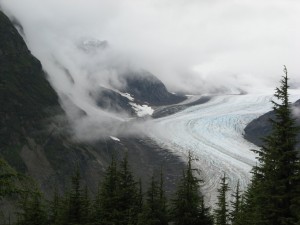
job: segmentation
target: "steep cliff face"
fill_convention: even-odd
[[[80,164],[82,171],[92,170],[99,175],[102,169],[102,165],[93,166],[87,165],[86,161],[91,161],[92,157],[93,148],[83,145],[73,143],[67,135],[61,132],[62,125],[67,123],[64,117],[64,113],[59,104],[58,96],[47,80],[44,73],[40,62],[31,54],[22,38],[6,16],[0,11],[0,103],[1,107],[0,114],[0,154],[6,160],[16,169],[32,176],[40,183],[44,190],[51,190],[54,183],[59,183],[63,187],[66,180],[71,173],[76,163]]]
[[[21,37],[4,14],[0,11],[0,103],[1,107],[0,116],[0,139],[1,153],[8,162],[21,171],[26,171],[27,168],[19,154],[24,144],[28,141],[26,137],[42,136],[36,133],[37,130],[41,131],[44,130],[44,124],[48,118],[54,115],[54,111],[62,112],[58,102],[58,97],[45,78],[40,62],[32,56]]]
[[[63,110],[59,104],[59,98],[47,80],[40,62],[31,54],[22,38],[7,17],[0,10],[0,156],[16,169],[35,178],[47,196],[51,195],[55,185],[62,191],[67,187],[75,167],[79,166],[84,181],[92,193],[97,190],[99,180],[110,161],[113,151],[117,157],[122,157],[124,151],[128,151],[130,161],[137,176],[144,177],[151,176],[153,171],[159,171],[163,164],[167,181],[168,190],[173,190],[175,178],[181,174],[180,166],[184,164],[175,157],[157,146],[149,140],[145,140],[129,138],[118,141],[112,139],[99,141],[92,144],[86,144],[74,141],[66,131],[68,127],[68,121]]]

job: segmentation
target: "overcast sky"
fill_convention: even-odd
[[[24,29],[25,39],[31,51],[42,62],[44,69],[48,72],[50,81],[63,99],[70,99],[73,103],[63,100],[65,108],[71,108],[74,103],[95,116],[88,123],[95,125],[95,119],[101,123],[101,118],[106,118],[106,112],[99,113],[99,109],[91,103],[87,92],[97,89],[99,85],[108,86],[112,83],[119,85],[115,77],[120,70],[128,67],[148,70],[162,80],[171,91],[179,91],[204,93],[226,88],[229,92],[239,88],[248,92],[277,87],[282,72],[283,64],[287,66],[293,86],[300,88],[300,1],[295,0],[136,0],[0,0],[0,5],[6,14],[17,19],[22,25]],[[84,52],[80,46],[86,40],[106,41],[108,45],[93,52]],[[112,119],[122,120],[123,116],[107,113]],[[73,116],[74,110],[66,111]],[[90,130],[89,124],[85,129]]]
[[[208,87],[231,86],[245,88],[260,84],[274,87],[281,77],[283,65],[287,65],[291,78],[295,81],[300,82],[300,31],[299,27],[300,15],[300,2],[295,0],[180,0],[21,0],[0,0],[2,6],[6,12],[11,14],[20,20],[24,27],[28,44],[32,50],[40,59],[44,53],[68,57],[72,44],[82,37],[89,37],[108,41],[109,45],[113,52],[115,60],[133,66],[149,70],[165,82],[169,89],[200,90]]]

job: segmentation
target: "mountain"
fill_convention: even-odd
[[[116,73],[109,78],[109,82],[101,81],[100,87],[95,90],[90,91],[90,96],[99,107],[107,111],[127,113],[129,116],[133,117],[137,116],[139,117],[147,115],[151,115],[153,111],[152,107],[162,106],[174,104],[181,102],[186,99],[186,96],[170,93],[167,89],[163,82],[150,72],[140,69],[135,69],[126,67],[120,63],[120,65],[113,65],[109,62],[106,63],[108,67]],[[107,57],[110,53],[110,45],[108,41],[95,39],[90,37],[83,37],[76,42],[76,49],[80,55],[87,59],[87,61],[92,61],[96,59],[101,59]],[[56,64],[64,73],[69,78],[70,83],[74,84],[74,78],[65,64],[65,66],[56,60]],[[97,72],[101,74],[101,69]]]
[[[0,115],[0,156],[18,171],[34,178],[38,183],[47,196],[51,196],[55,186],[61,191],[66,190],[70,181],[70,176],[78,165],[83,178],[91,193],[95,193],[104,171],[109,163],[113,152],[119,159],[127,151],[130,162],[137,177],[145,178],[152,175],[153,171],[159,171],[163,164],[167,179],[166,184],[169,192],[174,189],[176,178],[181,175],[181,169],[183,162],[148,139],[124,138],[119,139],[112,137],[107,140],[99,140],[93,143],[82,143],[71,136],[69,121],[60,105],[58,96],[47,80],[47,74],[43,71],[41,63],[33,56],[20,35],[8,18],[0,10],[0,102],[1,106]],[[127,94],[123,94],[113,90],[100,90],[106,101],[101,101],[95,97],[100,107],[106,107],[110,100],[121,107],[115,110],[121,110],[127,108],[129,112],[133,113],[132,107],[129,103]]]
[[[132,117],[136,116],[140,117],[148,115],[152,115],[153,111],[152,107],[164,106],[178,103],[183,101],[187,98],[184,96],[170,93],[162,82],[162,81],[152,74],[146,71],[129,71],[119,77],[120,82],[125,84],[123,88],[116,89],[103,88],[105,87],[98,88],[97,92],[89,93],[92,98],[100,108],[119,113],[120,112],[125,112]]]
[[[259,117],[251,122],[246,126],[244,131],[245,131],[244,137],[249,141],[257,145],[257,146],[261,146],[263,144],[262,137],[264,137],[270,134],[272,128],[269,119],[275,119],[275,115],[273,110]],[[293,104],[294,109],[300,112],[300,99]],[[297,138],[298,142],[297,146],[299,149],[300,145],[300,133]],[[300,119],[298,116],[296,119],[296,123],[299,127],[300,125]]]
[[[121,112],[125,112],[132,116],[136,116],[136,113],[131,104],[130,105],[132,98],[131,99],[129,95],[126,95],[108,88],[107,88],[102,87],[97,90],[97,92],[90,93],[90,95],[94,100],[96,103],[100,108],[119,113]]]
[[[67,122],[64,113],[59,103],[59,98],[47,80],[46,75],[42,69],[41,63],[32,55],[22,38],[6,16],[0,11],[0,102],[1,106],[0,117],[0,155],[16,169],[35,178],[41,185],[43,190],[48,191],[52,190],[55,183],[57,183],[63,188],[75,165],[78,161],[83,171],[92,170],[92,166],[86,163],[83,159],[90,159],[94,149],[83,144],[76,144],[66,133],[61,131],[65,129]],[[98,175],[103,168],[93,170]]]
[[[125,81],[126,87],[122,91],[130,94],[134,98],[142,102],[145,102],[153,106],[157,106],[175,104],[180,102],[186,99],[186,97],[170,93],[162,82],[161,80],[160,80],[152,74],[146,71],[129,71],[122,76]]]
[[[0,138],[1,154],[14,166],[21,170],[26,170],[26,166],[21,159],[15,158],[21,150],[19,147],[24,143],[28,141],[27,136],[28,138],[41,136],[34,131],[39,130],[43,131],[47,123],[47,119],[62,112],[58,102],[58,96],[46,80],[40,63],[29,51],[21,37],[5,15],[1,12],[0,17],[0,102],[1,106],[0,117]]]

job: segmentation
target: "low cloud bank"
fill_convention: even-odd
[[[300,53],[298,21],[300,20],[300,2],[292,0],[267,0],[263,2],[256,0],[237,1],[233,0],[225,1],[215,0],[211,1],[155,0],[117,0],[113,1],[101,0],[0,0],[0,6],[9,16],[20,23],[19,28],[32,52],[42,63],[44,68],[49,75],[49,80],[61,97],[63,105],[76,130],[80,130],[82,137],[88,136],[92,133],[98,136],[117,135],[122,128],[127,126],[130,117],[125,113],[115,113],[99,109],[89,94],[101,87],[117,89],[126,85],[119,80],[120,74],[129,69],[144,69],[151,72],[164,82],[170,91],[190,93],[206,93],[210,92],[235,93],[240,91],[251,92],[275,87],[282,74],[282,67],[285,63],[290,72],[291,87],[300,88],[300,65],[298,61]]]

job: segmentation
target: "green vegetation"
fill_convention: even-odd
[[[297,156],[296,145],[296,136],[299,129],[295,126],[295,122],[291,115],[291,109],[288,92],[288,78],[287,69],[284,67],[284,75],[280,83],[280,87],[276,88],[275,96],[278,101],[273,101],[273,107],[276,117],[275,119],[270,121],[273,128],[272,133],[264,139],[264,144],[262,148],[257,151],[259,164],[253,168],[253,179],[245,195],[239,218],[239,224],[254,224],[265,225],[269,224],[284,225],[300,224],[300,203],[299,199],[300,195],[300,160]]]
[[[229,212],[227,200],[227,196],[229,189],[226,176],[225,173],[221,179],[220,187],[218,190],[218,197],[217,195],[218,200],[216,208],[214,211],[215,223],[217,225],[228,225],[229,223]]]
[[[0,158],[0,200],[7,196],[10,196],[20,191],[17,185],[18,179],[19,181],[19,176],[16,171],[7,164],[4,160]]]
[[[241,210],[242,198],[241,194],[239,181],[238,180],[234,194],[232,195],[233,199],[231,202],[231,206],[232,210],[230,213],[230,218],[231,224],[237,224],[239,214]]]
[[[168,213],[167,204],[167,200],[165,194],[163,179],[163,175],[161,171],[160,181],[158,182],[154,177],[153,175],[151,178],[151,182],[148,189],[146,193],[146,197],[142,212],[139,216],[138,223],[140,225],[167,225],[169,220]]]
[[[118,164],[113,157],[99,188],[99,191],[94,200],[90,200],[87,187],[82,185],[80,173],[78,167],[71,179],[71,187],[63,195],[59,195],[58,191],[54,190],[53,197],[51,201],[46,201],[40,191],[35,188],[31,191],[25,191],[19,198],[16,225],[47,225],[91,225],[110,225],[166,225],[170,222],[180,225],[212,224],[212,218],[209,212],[209,208],[205,207],[203,197],[199,191],[199,180],[193,175],[192,160],[190,155],[188,166],[183,173],[178,189],[169,207],[164,188],[164,184],[163,173],[161,172],[159,182],[152,176],[148,190],[143,194],[140,182],[136,182],[129,167],[127,156],[126,154]],[[14,181],[6,180],[1,176],[2,183],[9,183],[3,196],[4,197],[14,191]]]
[[[205,207],[203,203],[203,196],[200,192],[199,187],[199,183],[203,181],[194,176],[193,172],[192,163],[192,157],[189,153],[187,169],[183,173],[183,175],[178,185],[177,191],[173,200],[171,210],[172,221],[177,225],[184,225],[209,224],[213,224],[210,217],[208,208]]]

